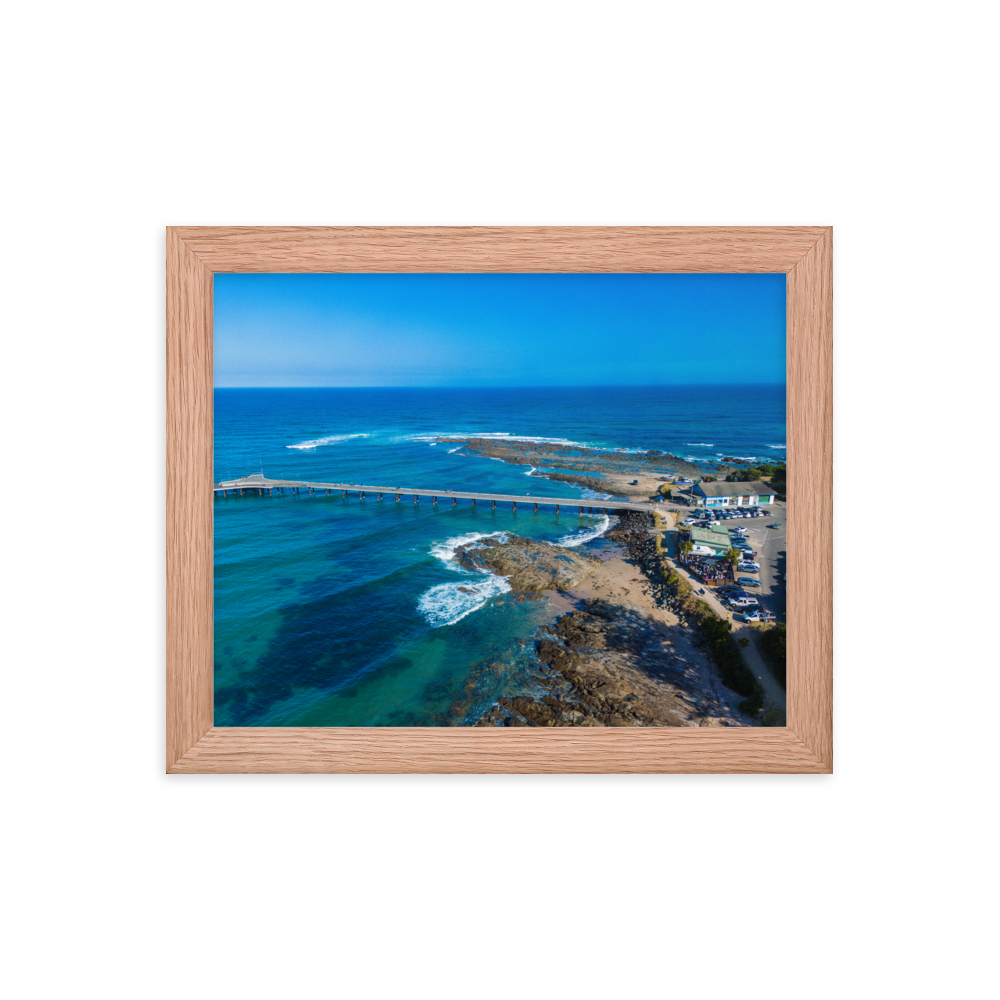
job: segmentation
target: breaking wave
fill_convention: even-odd
[[[418,600],[417,607],[431,628],[436,628],[454,624],[474,611],[486,605],[491,598],[510,591],[511,587],[505,578],[484,571],[479,573],[467,575],[464,580],[435,585],[423,593]],[[467,574],[466,570],[453,560],[458,547],[489,537],[496,537],[506,540],[509,536],[509,532],[496,532],[489,534],[471,532],[433,544],[429,552],[452,569]]]
[[[771,449],[781,450],[785,450],[788,446],[784,444],[772,444],[766,446]]]
[[[410,436],[404,439],[415,441],[429,441],[441,438],[456,438],[517,441],[558,444],[568,446],[583,448],[598,448],[602,446],[589,443],[585,443],[563,438],[512,434],[504,432],[448,432],[429,435],[420,435]]]
[[[714,444],[710,443],[688,443],[684,446],[689,447],[714,447]]]
[[[609,493],[603,493],[585,487],[581,492],[581,499],[612,499],[614,495]]]
[[[505,578],[492,575],[485,575],[478,578],[460,582],[440,584],[429,588],[418,600],[417,607],[431,628],[453,625],[474,611],[486,605],[490,599],[512,589]]]
[[[296,444],[286,445],[286,448],[301,450],[308,450],[346,440],[354,438],[365,438],[370,435],[364,433],[332,435],[318,439],[304,441]]]
[[[601,515],[600,520],[595,524],[571,534],[558,539],[554,544],[560,547],[577,547],[603,535],[618,519],[608,515]]]
[[[509,532],[500,531],[487,534],[477,532],[473,532],[449,538],[442,542],[434,543],[430,549],[430,554],[442,561],[452,569],[459,570],[463,569],[454,560],[457,549],[462,546],[487,538],[499,538],[505,542],[509,536]]]

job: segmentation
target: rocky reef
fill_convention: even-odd
[[[514,592],[538,595],[547,590],[569,590],[593,571],[598,563],[594,557],[549,544],[510,534],[504,538],[485,538],[460,546],[456,550],[455,559],[467,570],[488,571],[506,578]]]
[[[485,457],[498,458],[511,464],[543,466],[549,469],[566,469],[588,474],[615,473],[620,474],[644,473],[697,475],[705,471],[698,465],[692,464],[679,456],[654,450],[643,452],[621,452],[584,446],[514,439],[462,437],[437,437],[436,442],[463,445],[468,452]],[[714,469],[719,463],[707,463]],[[570,481],[580,481],[573,477]]]
[[[544,668],[538,684],[546,694],[500,698],[476,724],[480,726],[620,726],[712,726],[743,725],[701,658],[684,657],[673,648],[668,629],[648,617],[617,604],[592,599],[583,608],[565,615],[541,631],[548,634],[536,641],[536,653]]]

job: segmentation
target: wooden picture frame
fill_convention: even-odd
[[[171,227],[167,229],[167,680],[167,773],[304,773],[369,772],[564,773],[569,772],[832,773],[832,230],[828,227],[695,228],[691,227]],[[789,491],[797,512],[788,527],[788,585],[789,631],[787,728],[222,728],[213,726],[213,274],[217,272],[765,272],[786,274]]]

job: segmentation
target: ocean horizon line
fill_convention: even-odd
[[[310,385],[269,386],[265,385],[213,385],[213,390],[224,389],[247,390],[313,390],[330,389],[353,390],[417,390],[438,391],[450,389],[459,389],[480,391],[492,389],[632,389],[671,388],[716,388],[755,387],[778,388],[787,386],[787,382],[684,382],[680,383],[632,383],[542,384],[487,385],[481,384],[446,385]]]

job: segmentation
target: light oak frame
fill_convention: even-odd
[[[466,772],[471,773],[664,772],[685,773],[832,773],[832,230],[826,227],[699,228],[687,227],[170,227],[167,231],[167,727],[168,773]],[[218,272],[361,272],[765,272],[786,274],[789,493],[796,509],[788,524],[788,596],[789,631],[787,728],[399,728],[213,727],[213,273]]]

